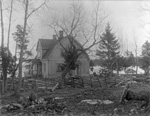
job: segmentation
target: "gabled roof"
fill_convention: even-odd
[[[39,59],[29,59],[27,60],[26,61],[26,62],[39,63],[41,63],[41,60]]]
[[[53,50],[54,48],[59,42],[58,40],[54,40],[56,41],[52,43],[54,44],[48,45],[50,46],[49,49],[43,57],[43,59],[47,59]],[[82,47],[82,46],[78,41],[74,39],[74,42],[78,45]],[[90,59],[87,53],[84,51],[83,53],[86,55],[88,59]],[[61,41],[65,39],[67,39],[67,37],[65,37],[61,38],[60,42]]]
[[[42,58],[45,59],[47,59],[53,50],[55,46],[59,43],[59,41],[54,39],[39,39],[38,44],[39,44],[40,41],[42,49],[47,49],[47,51],[43,56]],[[77,43],[77,45],[78,45],[82,47],[82,45],[76,40],[73,41]],[[63,39],[62,37],[60,41],[64,40],[65,39],[67,38],[65,37],[63,37]],[[89,57],[86,52],[84,52],[88,59],[89,59]],[[37,45],[37,46],[38,46],[39,45]]]
[[[56,40],[54,41],[49,45],[49,49],[45,54],[43,57],[43,59],[44,59],[48,58],[54,48],[58,43],[60,41]]]
[[[38,41],[38,45],[40,41],[42,49],[49,49],[50,46],[53,45],[54,42],[58,40],[50,39],[39,39]]]

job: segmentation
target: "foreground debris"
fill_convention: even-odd
[[[128,102],[123,103],[125,104],[120,104],[119,100],[121,95],[122,95],[123,88],[119,87],[121,88],[113,88],[105,90],[97,89],[80,89],[80,91],[79,92],[77,88],[70,88],[62,90],[55,91],[55,93],[43,95],[35,94],[31,92],[27,97],[23,96],[19,97],[16,101],[16,96],[13,103],[12,98],[11,96],[11,102],[7,102],[3,103],[8,105],[2,106],[0,112],[2,112],[5,116],[8,115],[16,115],[14,116],[21,115],[54,115],[58,116],[60,115],[69,116],[71,112],[74,116],[82,116],[77,114],[85,114],[85,116],[98,115],[100,116],[104,114],[106,116],[117,116],[115,115],[124,116],[141,116],[141,114],[145,114],[145,113],[149,114],[149,107],[148,105],[148,110],[146,113],[140,106],[144,103],[140,101]],[[69,92],[72,91],[74,92]]]
[[[52,113],[54,114],[58,113],[59,114],[63,113],[66,109],[66,104],[64,102],[60,102],[62,98],[59,99],[58,97],[53,97],[41,98],[37,99],[36,95],[33,93],[31,93],[29,97],[20,97],[18,101],[16,103],[12,103],[5,105],[0,109],[2,113],[6,113],[23,112],[28,114],[30,113],[34,114],[39,113]]]

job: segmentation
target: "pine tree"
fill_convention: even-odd
[[[149,73],[150,67],[149,69],[150,65],[150,43],[147,41],[143,44],[142,49],[142,57],[140,59],[140,66],[145,72],[145,74],[149,75]]]
[[[116,38],[115,34],[111,32],[113,30],[110,27],[109,23],[108,23],[105,29],[105,31],[100,38],[101,40],[100,39],[99,49],[97,51],[97,55],[101,57],[104,61],[103,64],[102,62],[103,67],[107,68],[108,70],[112,72],[113,68],[113,64],[114,65],[119,54],[119,50],[118,50],[120,47],[118,40]]]
[[[24,46],[22,46],[23,42],[23,27],[21,25],[17,25],[16,27],[17,31],[13,33],[12,32],[13,37],[17,44],[17,48],[21,51],[18,52],[21,52],[22,47],[23,49],[23,60],[27,59],[25,58],[32,55],[31,51],[28,50],[29,39],[28,41],[29,30],[26,30],[25,39]]]

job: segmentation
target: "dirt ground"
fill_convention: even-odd
[[[140,106],[141,102],[136,101],[130,102],[126,102],[125,104],[121,104],[119,103],[120,97],[122,93],[123,89],[123,87],[112,87],[114,88],[100,89],[82,88],[73,88],[57,89],[57,90],[53,92],[43,91],[39,91],[37,95],[39,97],[37,98],[55,97],[59,97],[63,98],[59,101],[66,104],[66,111],[62,114],[56,114],[54,115],[74,116],[117,116],[130,116],[128,115],[137,116],[148,116],[150,115],[147,111],[145,114],[144,110],[140,109],[135,111],[135,113],[130,113],[132,112],[131,110],[136,108]],[[97,104],[93,105],[86,103],[81,103],[82,100],[86,100],[87,99],[92,99],[109,100],[113,102],[112,104]],[[1,100],[1,105],[7,104],[13,102],[15,102],[18,98],[14,96],[10,96],[12,97],[5,97],[2,99]],[[8,113],[2,114],[0,115],[8,116],[19,115],[19,114],[15,112],[13,113]],[[138,87],[136,86],[132,86],[131,89],[137,90],[139,91]],[[27,93],[22,93],[23,96],[28,96],[29,92],[25,92]],[[37,115],[41,116],[43,115],[44,116],[44,114],[34,114]],[[146,86],[143,86],[143,90],[145,87],[148,88]],[[115,115],[115,110],[117,114],[118,115]],[[116,110],[117,108],[117,112]]]
[[[53,98],[56,97],[62,98],[58,101],[61,103],[64,103],[66,107],[65,111],[63,113],[59,114],[55,113],[56,114],[28,114],[32,116],[34,115],[37,116],[52,116],[50,115],[57,116],[150,116],[150,107],[146,112],[145,110],[140,108],[142,102],[138,101],[132,101],[123,103],[125,104],[121,104],[119,103],[124,87],[124,85],[110,87],[108,88],[100,88],[98,83],[96,82],[97,83],[93,83],[93,87],[94,88],[90,87],[90,83],[86,84],[84,88],[75,88],[69,87],[62,89],[57,89],[53,92],[48,90],[43,89],[39,89],[35,91],[36,95],[37,95],[37,99],[51,97]],[[3,95],[0,96],[0,109],[2,108],[1,107],[7,104],[16,102],[16,101],[20,98],[10,94],[14,93],[12,92],[8,92],[7,94]],[[141,83],[141,81],[136,83],[131,84],[129,88],[137,93],[141,91],[146,91],[150,92],[150,90],[149,83]],[[95,104],[89,104],[85,102],[82,102],[82,100],[109,100],[113,102],[114,103],[108,104],[99,103]],[[8,112],[2,113],[0,110],[0,116],[29,116],[23,114],[19,111],[20,112],[14,112],[16,111],[9,113]],[[23,91],[20,96],[27,97],[28,97],[31,91],[27,90],[28,91]]]

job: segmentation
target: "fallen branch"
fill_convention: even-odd
[[[55,90],[59,85],[59,83],[58,83],[51,89],[52,91],[53,93]]]

